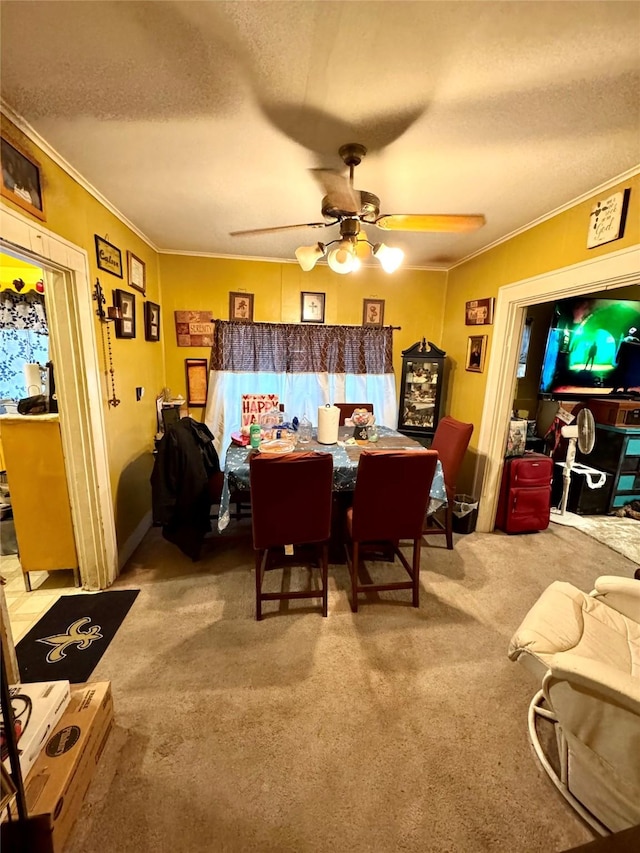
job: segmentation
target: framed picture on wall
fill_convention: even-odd
[[[1,138],[0,154],[2,178],[1,183],[1,194],[26,211],[41,220],[45,221],[44,204],[42,188],[41,171],[38,162],[4,138]]]
[[[325,293],[311,292],[301,292],[301,322],[316,323],[324,323],[325,319]]]
[[[249,322],[253,321],[253,316],[254,294],[241,292],[229,292],[229,319],[233,321],[240,321]]]
[[[136,334],[135,329],[135,296],[127,291],[117,289],[113,291],[113,299],[114,305],[117,310],[117,316],[115,320],[115,333],[117,338],[135,338]]]
[[[145,341],[158,342],[160,339],[160,305],[147,300],[144,304]]]
[[[363,299],[363,319],[362,326],[382,328],[384,320],[384,312],[385,300],[377,299]]]
[[[206,404],[208,380],[208,363],[206,358],[189,358],[185,359],[187,386],[187,405],[190,407],[204,407]]]
[[[123,279],[122,260],[121,252],[117,247],[98,235],[94,235],[96,251],[97,264],[98,268],[118,277]]]
[[[489,325],[493,323],[493,316],[495,299],[493,297],[469,301],[465,305],[465,325]]]
[[[480,336],[469,336],[468,341],[467,352],[465,369],[468,371],[482,373],[484,369],[485,355],[486,355],[487,335]]]
[[[139,291],[144,295],[146,294],[146,266],[144,262],[133,253],[127,250],[128,281],[129,286]]]

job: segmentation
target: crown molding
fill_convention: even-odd
[[[298,261],[290,258],[281,258],[254,256],[241,256],[229,254],[203,252],[173,249],[158,249],[159,255],[173,255],[191,257],[197,257],[241,261],[245,262],[250,261],[283,264],[290,264],[298,266]],[[444,265],[431,265],[427,266],[409,265],[403,265],[396,271],[405,270],[443,272],[448,272],[448,267]],[[381,269],[378,265],[363,263],[361,268],[370,269]],[[327,266],[326,261],[319,261],[317,266]]]
[[[598,194],[640,174],[640,163],[630,169],[590,190],[546,214],[509,233],[488,245],[472,253],[451,265],[447,270],[450,271],[487,252],[523,233],[574,207]]]
[[[98,190],[88,181],[23,118],[9,106],[4,99],[0,99],[0,113],[5,116],[32,142],[52,160],[67,174],[111,213],[121,222],[147,244],[153,251],[158,252],[158,248],[149,237],[119,210]]]

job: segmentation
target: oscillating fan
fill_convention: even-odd
[[[579,411],[576,423],[562,427],[561,432],[562,436],[569,439],[569,443],[566,455],[563,476],[563,488],[560,511],[563,516],[566,512],[567,503],[571,479],[571,471],[574,465],[577,446],[582,454],[588,455],[592,450],[595,442],[595,421],[591,410],[584,408]]]

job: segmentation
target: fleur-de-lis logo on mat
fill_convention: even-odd
[[[79,650],[87,650],[95,640],[102,639],[103,635],[99,633],[102,627],[93,624],[88,631],[81,631],[80,628],[84,625],[91,622],[91,617],[82,617],[71,624],[68,628],[66,633],[60,634],[38,639],[37,642],[45,643],[54,647],[47,655],[46,660],[50,663],[54,663],[59,661],[66,657],[65,650],[74,644],[77,644]]]

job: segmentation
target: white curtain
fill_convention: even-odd
[[[205,422],[215,436],[216,448],[222,462],[231,438],[231,433],[240,429],[241,415],[241,398],[243,394],[276,394],[284,405],[287,418],[300,417],[306,413],[313,425],[317,427],[317,410],[319,406],[339,402],[368,402],[373,404],[376,423],[396,429],[398,414],[394,374],[364,374],[290,373],[211,371],[209,389],[205,413]]]

